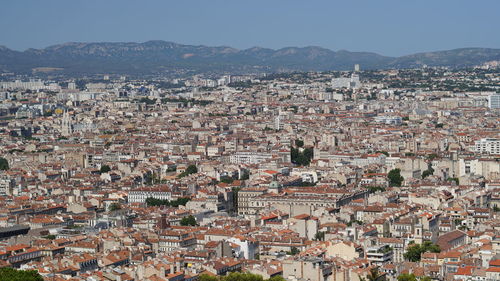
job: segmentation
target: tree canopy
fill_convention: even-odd
[[[121,209],[121,205],[118,203],[114,203],[110,204],[110,205],[108,209],[110,210],[108,211],[116,211]]]
[[[427,276],[419,277],[415,276],[417,275],[406,273],[400,274],[397,278],[398,281],[431,281],[431,278]]]
[[[13,268],[7,267],[3,268],[0,268],[0,280],[17,281],[42,281],[44,280],[42,276],[35,270],[17,270]]]
[[[291,162],[298,165],[303,166],[307,166],[311,163],[310,162],[313,157],[313,148],[305,148],[301,151],[297,148],[292,147],[291,150]]]
[[[387,176],[389,181],[389,185],[392,186],[397,186],[397,187],[401,186],[404,180],[400,173],[402,171],[399,169],[394,169],[390,171],[389,172]]]
[[[298,147],[303,147],[304,145],[304,141],[299,139],[296,139],[295,141],[295,145]]]
[[[148,197],[146,200],[147,207],[148,206],[164,206],[177,207],[181,205],[183,206],[187,204],[186,203],[190,201],[190,198],[185,197],[170,201],[169,200],[165,200],[157,199],[152,197]]]
[[[421,255],[426,252],[440,253],[440,249],[439,245],[434,244],[430,241],[426,241],[422,244],[413,244],[409,246],[406,253],[404,253],[404,258],[412,262],[417,262],[421,260]]]
[[[1,157],[0,158],[0,170],[8,170],[9,168],[9,164],[7,160],[5,158]]]
[[[360,280],[363,281],[377,281],[381,276],[379,269],[376,267],[372,267],[374,268],[371,268],[369,273],[367,274],[366,278],[362,277],[360,277]]]
[[[191,215],[188,216],[184,217],[183,217],[180,222],[181,225],[184,226],[195,226],[197,225],[195,217]]]
[[[197,165],[189,165],[186,169],[185,171],[178,175],[180,176],[177,177],[181,178],[191,174],[197,173],[198,171],[197,167],[195,166]]]
[[[110,166],[106,165],[102,165],[104,166],[101,166],[100,171],[101,175],[102,173],[106,173],[110,171],[111,171],[111,170]]]
[[[244,273],[236,272],[232,272],[225,276],[213,276],[205,274],[201,274],[199,278],[199,281],[285,281],[284,277],[278,276],[274,276],[268,279],[264,279],[261,275],[254,274],[246,272]]]

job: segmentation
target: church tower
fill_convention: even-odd
[[[71,119],[67,111],[66,110],[63,114],[61,128],[61,132],[64,137],[71,135],[73,132],[72,120]]]

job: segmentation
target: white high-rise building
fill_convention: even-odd
[[[493,94],[488,97],[488,107],[491,109],[500,109],[500,94]]]
[[[476,140],[474,149],[476,153],[490,154],[500,154],[500,139],[496,138],[483,138],[483,139],[477,141]]]
[[[335,78],[332,79],[332,88],[341,88],[356,89],[361,87],[361,85],[359,77],[357,74],[352,74],[351,77],[347,77]]]

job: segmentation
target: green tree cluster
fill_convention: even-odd
[[[220,182],[230,184],[234,181],[234,179],[228,176],[224,176],[220,178]]]
[[[304,145],[304,141],[299,139],[296,139],[295,141],[295,145],[298,147],[303,147]]]
[[[0,268],[0,280],[11,281],[42,281],[44,280],[42,276],[35,270],[17,270],[13,268],[7,267],[3,268]]]
[[[1,157],[0,158],[0,170],[8,170],[9,168],[9,164],[7,160],[5,158]]]
[[[104,165],[102,166],[101,166],[100,171],[101,175],[103,173],[109,173],[107,172],[111,171],[111,169],[109,165]]]
[[[423,179],[431,175],[433,175],[434,171],[435,170],[431,167],[430,166],[427,170],[423,171],[422,176]]]
[[[451,177],[446,180],[448,181],[455,181],[456,185],[459,185],[459,178],[456,177],[452,178]]]
[[[427,276],[419,277],[415,276],[417,275],[406,273],[400,274],[397,278],[398,281],[431,281],[431,278]]]
[[[314,237],[314,240],[319,241],[324,241],[325,239],[325,232],[321,231],[320,231],[316,233]]]
[[[184,217],[183,217],[180,222],[181,225],[184,226],[195,226],[197,225],[195,217],[191,215],[188,216]]]
[[[198,170],[196,166],[197,165],[189,165],[186,169],[185,171],[178,175],[178,178],[181,178],[198,172]]]
[[[386,189],[384,187],[378,186],[366,186],[365,188],[369,190],[370,193],[374,193],[378,191],[384,192]]]
[[[310,164],[311,160],[313,157],[313,148],[305,148],[301,151],[297,148],[292,147],[291,150],[291,162],[298,165],[303,166],[307,166]]]
[[[399,169],[394,169],[390,171],[389,172],[387,176],[389,181],[389,185],[391,186],[395,186],[400,187],[402,184],[404,180],[400,173],[402,171]]]
[[[358,278],[361,280],[359,281],[378,281],[381,276],[379,269],[376,267],[372,267],[374,268],[371,268],[369,273],[367,274],[366,278],[362,277]]]
[[[422,244],[413,244],[409,246],[406,253],[404,253],[404,258],[409,261],[413,262],[417,262],[421,260],[421,255],[426,252],[439,253],[440,249],[439,245],[434,244],[430,241],[426,241]]]
[[[108,209],[110,210],[108,211],[116,211],[121,209],[121,205],[118,203],[114,203],[110,204],[110,205]]]
[[[291,247],[290,251],[287,252],[288,255],[296,255],[300,253],[300,250],[296,247]]]
[[[187,204],[186,203],[190,201],[190,198],[184,197],[186,198],[179,198],[175,200],[170,201],[168,200],[164,200],[158,199],[151,197],[150,197],[146,199],[146,202],[147,206],[164,206],[177,207],[181,205],[183,206]]]
[[[157,102],[153,99],[150,99],[146,97],[144,97],[140,99],[139,100],[140,103],[145,103],[149,105],[154,104]]]
[[[386,151],[376,151],[376,153],[381,153],[388,157],[389,157],[389,153]]]
[[[274,276],[268,279],[264,279],[261,275],[254,274],[246,272],[245,273],[237,272],[232,272],[225,276],[213,276],[206,274],[201,274],[199,278],[199,281],[285,281],[284,277],[278,276]]]

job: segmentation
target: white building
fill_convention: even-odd
[[[475,142],[475,146],[474,148],[475,152],[485,154],[500,154],[500,139],[496,138],[484,138]]]
[[[376,116],[375,118],[375,122],[390,125],[400,125],[402,122],[402,117],[398,116]]]
[[[332,80],[332,88],[347,88],[351,89],[351,88],[355,89],[361,87],[361,83],[358,75],[354,74],[350,76],[352,77],[348,77],[334,78]]]
[[[500,94],[493,94],[488,97],[488,107],[491,109],[500,109]]]
[[[133,190],[129,192],[128,197],[128,202],[131,203],[142,203],[146,202],[146,199],[151,197],[156,199],[163,200],[170,200],[172,199],[170,190],[152,189],[140,189],[138,190]]]
[[[253,152],[249,151],[244,151],[242,152],[238,152],[230,156],[230,163],[235,164],[257,164],[262,162],[273,157],[270,153]]]

